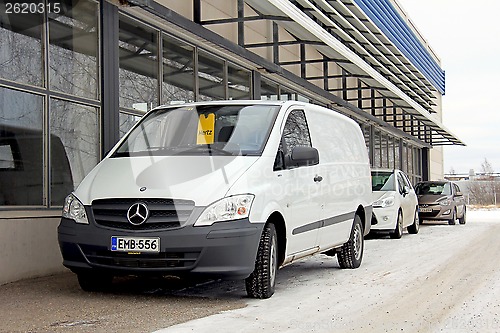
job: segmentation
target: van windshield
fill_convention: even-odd
[[[145,116],[122,143],[112,157],[142,156],[195,155],[261,155],[279,109],[277,105],[262,105],[222,105],[188,106],[160,109],[153,111]]]

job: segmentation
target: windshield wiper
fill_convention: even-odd
[[[216,152],[217,153],[228,156],[233,156],[234,154],[233,152],[227,151],[223,149],[216,147],[212,145],[198,145],[178,152],[178,154],[182,154],[200,151],[206,151],[210,153]]]

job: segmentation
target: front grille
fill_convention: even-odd
[[[165,199],[100,199],[92,201],[92,211],[94,216],[95,222],[99,225],[111,228],[130,230],[150,230],[169,229],[179,227],[188,220],[194,207],[194,202],[187,200]],[[134,225],[129,222],[127,218],[127,212],[132,205],[139,202],[145,204],[149,210],[149,218],[142,224],[138,225]]]
[[[183,268],[190,267],[194,265],[201,252],[200,251],[188,252],[163,252],[156,254],[131,254],[120,252],[115,252],[102,248],[98,248],[90,246],[81,246],[83,252],[89,262],[95,264],[115,267],[132,268]]]

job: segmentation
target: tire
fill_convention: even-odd
[[[418,207],[416,207],[415,210],[414,220],[413,224],[407,227],[408,233],[413,234],[417,234],[419,231],[420,225],[420,221],[418,211]]]
[[[261,299],[266,299],[272,296],[275,290],[276,276],[278,268],[278,246],[276,230],[274,224],[268,223],[264,228],[259,244],[254,270],[249,277],[245,279],[246,290],[249,297]]]
[[[448,219],[448,224],[451,225],[455,225],[456,223],[456,208],[454,208],[453,211],[452,217],[449,221]]]
[[[395,239],[399,239],[402,237],[403,231],[403,218],[401,210],[399,210],[398,215],[396,226],[393,232],[390,232],[390,238]]]
[[[361,218],[357,215],[355,215],[350,237],[348,241],[343,245],[338,253],[337,257],[339,264],[342,269],[353,269],[358,268],[361,264],[363,256],[364,246],[364,236],[363,227],[361,222]]]
[[[466,209],[464,206],[463,214],[461,218],[459,218],[459,224],[462,224],[460,225],[466,224]]]
[[[108,290],[112,284],[113,276],[108,274],[99,273],[91,272],[78,272],[77,276],[79,284],[82,290],[89,292],[104,291]]]

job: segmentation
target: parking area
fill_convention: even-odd
[[[80,290],[75,276],[70,273],[22,281],[0,286],[0,301],[3,306],[0,316],[0,332],[151,332],[165,328],[165,332],[254,332],[258,330],[297,332],[370,332],[374,330],[416,332],[460,331],[471,332],[499,331],[500,322],[500,271],[494,258],[500,251],[500,211],[469,211],[467,224],[450,226],[445,223],[426,223],[417,235],[404,234],[400,240],[384,237],[367,240],[365,256],[361,268],[354,270],[341,270],[335,258],[320,255],[283,268],[278,275],[276,294],[268,300],[247,299],[243,281],[188,281],[171,278],[141,280],[129,278],[118,279],[108,293],[87,293]]]

